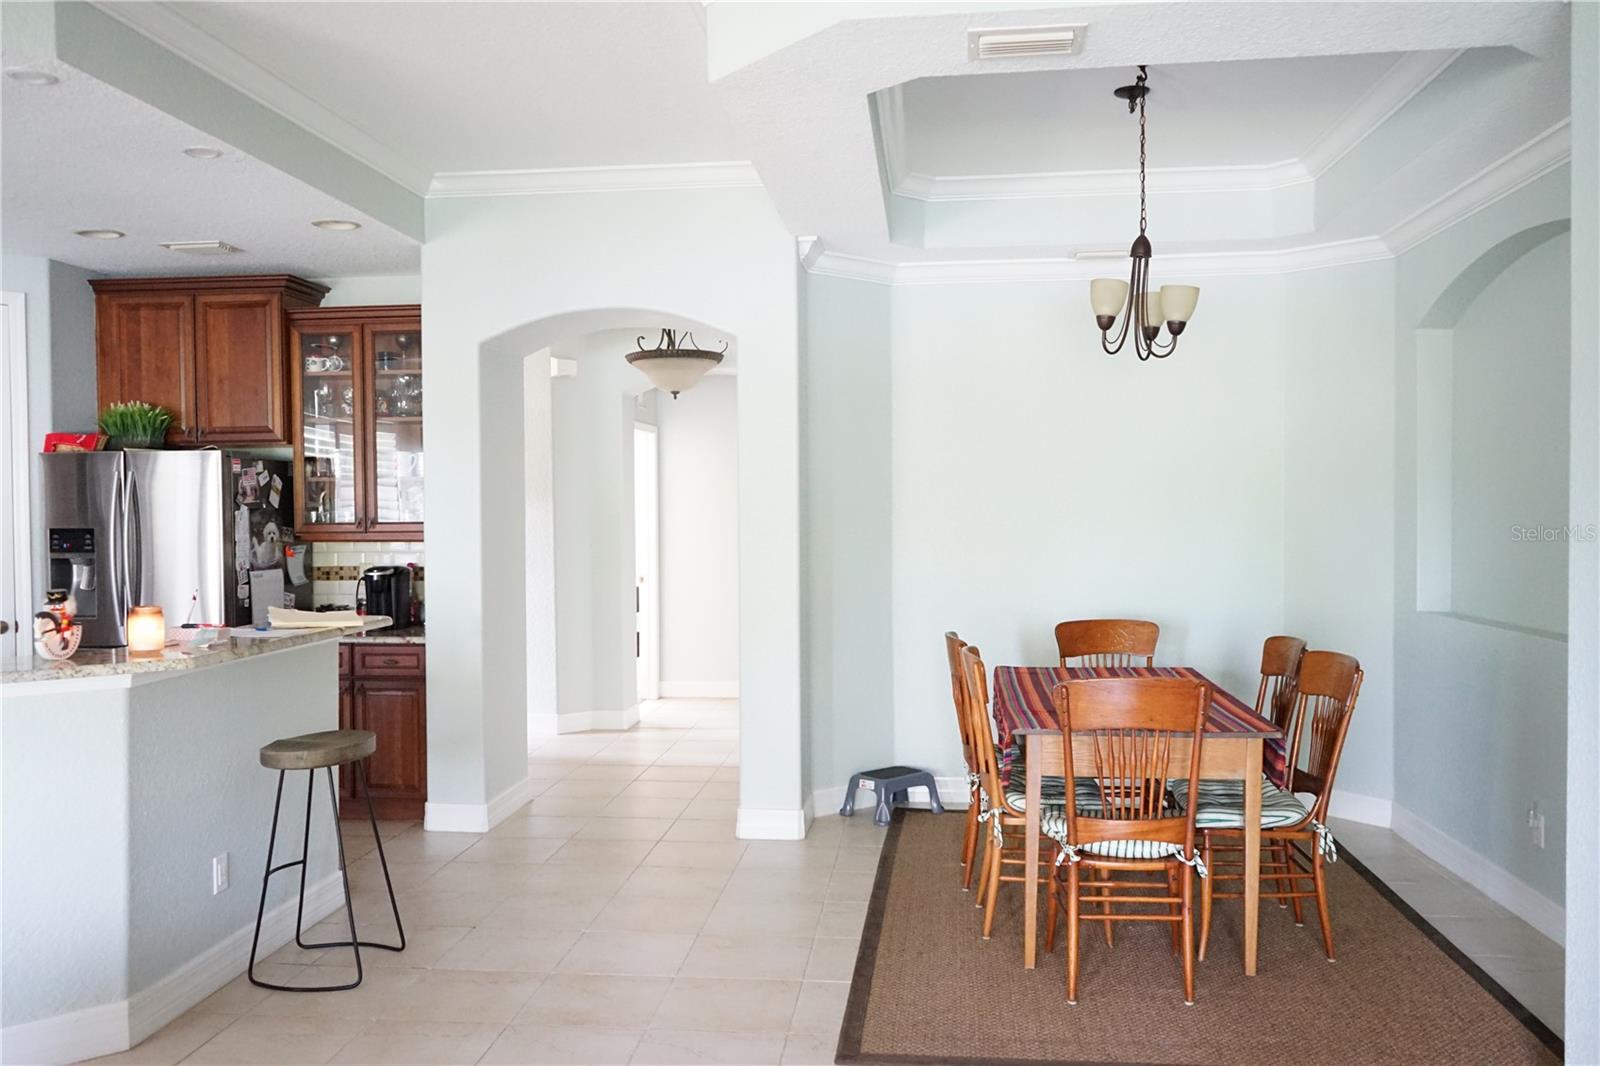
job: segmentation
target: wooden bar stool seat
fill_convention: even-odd
[[[263,767],[280,771],[307,770],[342,765],[366,758],[375,752],[377,740],[375,733],[367,730],[331,730],[276,740],[260,749],[260,762]]]
[[[247,972],[252,985],[287,992],[316,992],[349,990],[361,984],[364,974],[360,948],[405,951],[406,940],[364,772],[364,761],[376,752],[377,734],[366,730],[330,730],[275,740],[259,749],[260,765],[279,773],[258,913]],[[302,950],[349,947],[355,956],[355,981],[340,984],[287,986],[260,980],[254,973],[269,883],[273,874],[299,866],[300,884],[294,941]],[[398,944],[385,944],[358,939],[340,821],[334,767],[350,765],[360,793],[365,800],[398,936]],[[326,774],[340,873],[343,883],[349,940],[308,943],[302,938],[311,822],[316,773],[321,768]],[[301,858],[273,865],[285,774],[296,771],[307,771],[307,791]]]

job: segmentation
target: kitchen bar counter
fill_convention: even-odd
[[[172,648],[159,660],[129,662],[125,652],[82,649],[71,661],[6,663],[0,711],[0,894],[6,905],[0,964],[8,978],[0,1005],[0,1036],[5,1062],[67,1063],[125,1050],[239,975],[252,942],[279,774],[260,765],[259,749],[277,739],[339,728],[341,641],[354,631],[329,629],[266,639],[229,639],[192,655]],[[336,838],[329,812],[328,775],[316,773],[303,925],[307,929],[344,904]],[[261,933],[262,957],[294,938],[299,876],[275,878]],[[300,855],[306,806],[285,796],[278,824],[279,861]],[[367,655],[415,655],[421,650],[367,650]],[[212,881],[219,866],[232,872],[216,892]],[[291,774],[296,794],[313,775]]]
[[[258,637],[226,637],[202,649],[191,649],[183,645],[169,645],[160,658],[142,659],[130,658],[127,648],[107,649],[82,648],[69,660],[51,660],[30,654],[0,659],[0,682],[6,685],[201,670],[246,658],[332,640],[364,640],[371,631],[388,624],[388,619],[373,615],[360,628],[288,630]],[[406,629],[373,634],[404,633]]]
[[[373,644],[425,644],[425,627],[421,625],[412,625],[390,629],[380,629],[357,633],[347,633],[342,638],[342,643]]]

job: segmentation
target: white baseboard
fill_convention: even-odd
[[[812,818],[812,808],[808,799],[801,809],[782,809],[738,808],[736,820],[736,835],[739,839],[754,840],[803,840]]]
[[[123,1051],[133,1047],[243,973],[247,968],[254,931],[253,921],[151,985],[134,993],[129,999],[5,1028],[0,1034],[0,1062],[42,1064],[67,1063]],[[297,900],[291,898],[263,916],[258,959],[264,959],[293,938]],[[306,889],[304,928],[311,927],[344,904],[342,878],[334,873]]]
[[[529,739],[592,731],[596,730],[619,731],[633,728],[639,722],[639,707],[635,704],[621,709],[605,709],[557,714],[545,714],[529,715]]]
[[[966,776],[935,776],[935,783],[941,802],[947,809],[965,811],[971,799]],[[846,784],[817,789],[812,794],[813,808],[822,815],[837,814],[845,800]],[[920,790],[912,790],[905,806],[918,809],[926,809],[931,806]],[[874,793],[860,789],[856,798],[856,809],[872,808],[876,803]]]
[[[7,1064],[47,1064],[70,1063],[114,1053],[130,1048],[128,1001],[124,1000],[31,1022],[6,1027],[0,1031],[0,1060]]]
[[[1330,816],[1382,827],[1390,827],[1392,820],[1392,800],[1336,790],[1333,794],[1330,807]]]
[[[739,695],[739,684],[738,680],[728,681],[668,681],[664,680],[659,683],[659,697],[663,699],[674,698],[737,699]]]
[[[487,805],[485,831],[493,828],[530,801],[535,796],[535,785],[532,777],[525,774],[523,778],[490,800]]]
[[[1392,828],[1395,833],[1491,899],[1503,906],[1557,944],[1564,945],[1566,918],[1564,908],[1506,870],[1409,810],[1397,804],[1393,806]]]
[[[428,802],[424,805],[424,831],[485,833],[533,798],[534,780],[527,775],[483,804],[455,804]]]

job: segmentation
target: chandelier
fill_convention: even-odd
[[[626,360],[646,375],[654,387],[671,394],[675,400],[680,392],[691,387],[713,367],[721,363],[728,346],[724,341],[721,350],[713,351],[697,347],[692,332],[663,328],[655,348],[645,348],[643,334],[636,339],[637,351],[626,354]]]
[[[1130,249],[1132,264],[1128,282],[1104,277],[1091,281],[1090,296],[1096,321],[1102,334],[1102,347],[1107,354],[1120,353],[1132,325],[1136,353],[1141,361],[1171,355],[1198,302],[1199,288],[1191,285],[1162,285],[1157,293],[1149,290],[1149,270],[1152,248],[1146,233],[1146,99],[1150,92],[1145,65],[1140,65],[1135,83],[1117,88],[1113,94],[1127,102],[1130,115],[1136,111],[1139,118],[1139,232]],[[1164,343],[1159,339],[1163,320],[1170,335]]]

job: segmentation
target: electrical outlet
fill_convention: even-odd
[[[213,858],[212,863],[212,891],[213,895],[221,893],[229,887],[229,854],[225,852]]]
[[[1545,832],[1545,818],[1536,800],[1528,809],[1527,821],[1530,842],[1534,847],[1542,849],[1546,847]]]

